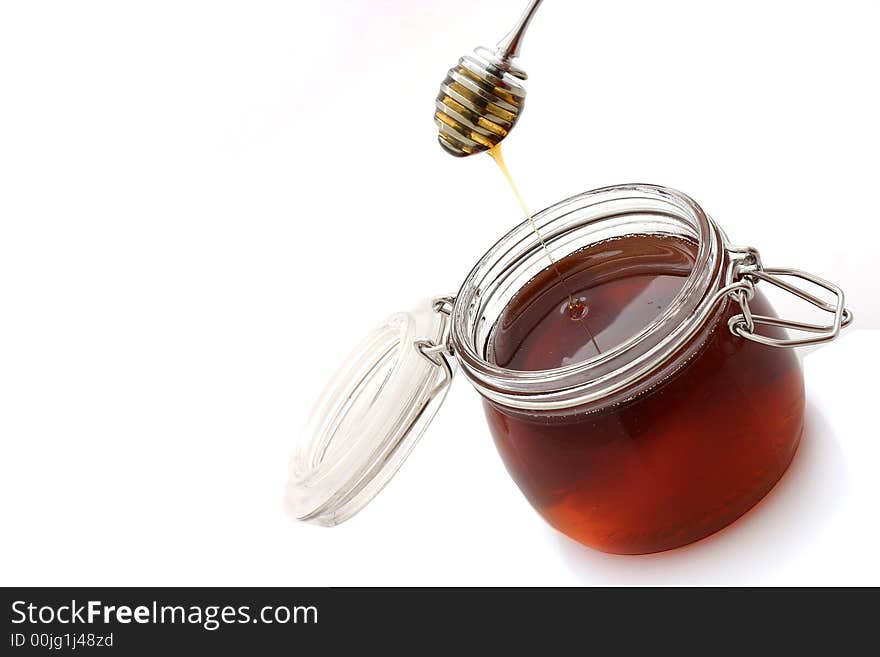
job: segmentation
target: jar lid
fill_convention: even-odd
[[[394,314],[379,326],[351,353],[320,396],[290,463],[287,503],[289,509],[298,519],[328,526],[339,524],[359,511],[385,486],[402,464],[433,418],[445,398],[454,372],[455,362],[446,352],[446,331],[450,302],[447,297],[422,302],[413,311]]]

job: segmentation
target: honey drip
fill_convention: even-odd
[[[559,281],[568,296],[568,313],[570,318],[582,324],[597,354],[601,352],[594,335],[587,324],[586,319],[588,308],[584,299],[576,299],[552,255],[510,173],[502,154],[500,142],[487,151],[498,166],[509,185],[523,213],[527,219],[532,229]]]

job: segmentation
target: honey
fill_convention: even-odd
[[[509,472],[534,508],[554,527],[578,541],[607,552],[633,554],[663,551],[698,540],[733,522],[767,494],[787,468],[798,446],[803,427],[804,391],[799,362],[791,349],[773,349],[738,337],[726,328],[729,317],[740,309],[728,299],[713,319],[691,339],[675,369],[660,369],[635,395],[557,411],[530,411],[511,408],[483,399],[492,437]],[[560,259],[526,284],[505,307],[492,330],[488,359],[498,366],[526,371],[545,370],[583,362],[612,347],[626,341],[666,308],[682,287],[693,265],[697,246],[683,239],[654,235],[629,235],[596,243]],[[593,333],[587,337],[569,313],[571,297],[581,305]],[[774,315],[768,301],[758,292],[750,305],[756,314]]]
[[[502,152],[501,144],[499,143],[490,148],[487,152],[495,162],[509,185],[529,225],[561,287],[566,291],[567,299],[567,307],[563,310],[574,320],[580,323],[579,328],[584,331],[597,351],[600,349],[586,320],[585,306],[582,301],[576,299],[568,285],[566,278],[560,270],[537,226],[508,168]]]
[[[632,337],[665,309],[681,289],[693,266],[695,246],[683,240],[659,237],[629,236],[608,241],[572,255],[538,275],[508,306],[496,325],[492,348],[492,359],[495,364],[513,370],[547,370],[581,362]],[[590,340],[584,340],[581,323],[590,326]]]

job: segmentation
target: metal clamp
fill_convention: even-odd
[[[455,369],[455,363],[450,338],[450,318],[455,296],[443,296],[433,299],[432,306],[434,311],[444,316],[439,338],[436,342],[428,339],[418,339],[413,342],[422,356],[434,365],[443,368],[445,376],[436,386],[430,397],[432,399],[445,390],[452,381]]]
[[[742,312],[731,317],[728,322],[729,329],[737,336],[768,346],[777,347],[794,347],[821,343],[833,340],[838,336],[841,329],[851,323],[853,316],[852,312],[844,307],[844,293],[839,287],[817,276],[797,269],[781,268],[764,269],[758,251],[751,247],[734,247],[728,250],[741,256],[732,260],[728,275],[729,284],[719,291],[719,296],[726,295],[732,297],[739,305]],[[817,324],[754,314],[750,311],[749,302],[754,296],[755,287],[760,281],[764,281],[794,295],[833,316],[830,324]],[[825,289],[834,295],[835,301],[830,303],[783,279],[782,276],[802,279]],[[786,339],[775,338],[756,332],[758,326],[774,326],[815,334]]]

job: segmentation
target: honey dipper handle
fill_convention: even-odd
[[[543,0],[532,0],[525,10],[520,18],[510,31],[497,45],[497,56],[503,60],[508,60],[519,56],[521,45],[526,31],[533,17]]]

